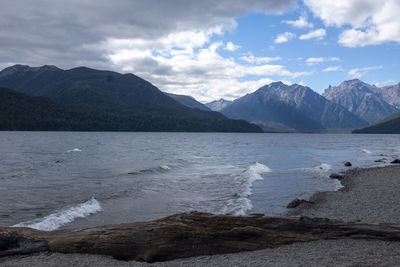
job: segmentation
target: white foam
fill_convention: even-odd
[[[360,150],[364,153],[368,154],[372,154],[372,152],[366,149],[364,149]]]
[[[167,165],[161,165],[160,168],[164,170],[170,170],[171,168]]]
[[[340,189],[344,187],[341,182],[337,179],[332,179],[332,181],[334,185],[334,191],[338,191]]]
[[[271,169],[265,165],[257,162],[249,166],[245,173],[249,176],[249,183],[252,183],[257,180],[261,180],[263,179],[261,175],[262,174],[266,173],[271,172]]]
[[[301,170],[308,171],[314,173],[322,174],[328,172],[332,169],[332,165],[325,163],[320,163],[322,164],[309,168],[301,168]]]
[[[81,152],[82,150],[78,148],[73,148],[75,149],[68,150],[67,153],[76,152]]]
[[[237,199],[232,199],[228,205],[231,209],[230,211],[228,207],[224,208],[225,213],[230,212],[236,215],[244,215],[253,208],[251,201],[248,197],[251,196],[253,183],[258,180],[263,180],[262,174],[268,173],[272,171],[269,167],[260,163],[256,162],[248,167],[244,173],[244,175],[239,179],[245,179],[241,182],[243,187],[241,192],[237,194]]]
[[[77,218],[83,218],[93,214],[102,210],[100,203],[94,198],[93,198],[85,202],[71,207],[67,207],[62,209],[42,218],[20,223],[13,226],[14,227],[27,227],[39,230],[48,231],[56,230],[62,226],[67,224],[73,221]]]

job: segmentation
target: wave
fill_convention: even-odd
[[[257,162],[248,167],[248,169],[244,172],[247,174],[248,178],[248,183],[250,186],[251,188],[252,183],[257,180],[263,180],[263,177],[260,175],[266,173],[271,172],[271,169],[265,165]]]
[[[323,163],[317,166],[313,167],[313,169],[318,170],[324,172],[330,171],[332,169],[332,165],[325,163]]]
[[[78,218],[83,218],[89,216],[98,212],[102,210],[100,203],[94,198],[78,205],[64,208],[49,215],[42,218],[37,219],[30,221],[20,223],[12,226],[15,227],[27,227],[39,230],[46,231],[50,231],[55,230],[73,221]]]
[[[76,152],[82,152],[82,150],[78,148],[73,148],[75,149],[68,150],[67,153]]]
[[[244,215],[253,208],[251,201],[248,197],[252,195],[252,187],[254,182],[258,180],[263,180],[262,174],[268,173],[272,171],[269,167],[260,163],[256,162],[248,167],[238,179],[240,179],[239,183],[240,183],[242,191],[238,193],[234,194],[233,199],[230,200],[225,208],[223,213],[232,213],[235,215]]]
[[[149,173],[158,172],[165,172],[171,170],[171,167],[167,165],[162,165],[155,167],[151,167],[149,168],[136,171],[130,172],[127,174],[133,175],[137,175]]]
[[[364,153],[368,154],[372,154],[372,152],[366,149],[364,149],[360,150]]]
[[[303,170],[303,171],[315,173],[320,174],[325,174],[331,170],[332,170],[332,165],[325,163],[320,163],[322,164],[309,168],[301,168],[298,170]]]
[[[169,170],[172,168],[167,165],[162,165],[158,167],[162,168],[161,169],[165,170]]]

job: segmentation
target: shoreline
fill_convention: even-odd
[[[277,266],[284,266],[309,265],[313,266],[336,265],[400,265],[400,242],[392,242],[372,240],[321,240],[303,243],[296,243],[275,248],[266,249],[249,252],[195,257],[151,264],[133,261],[126,262],[116,260],[107,256],[80,254],[45,253],[25,256],[16,256],[5,258],[0,258],[0,266],[38,266],[42,265],[51,266],[158,266],[213,266],[217,265],[258,266],[272,265]],[[344,178],[339,180],[344,187],[336,191],[320,192],[314,194],[310,199],[314,204],[303,203],[285,214],[289,216],[299,216],[320,217],[343,220],[348,222],[352,221],[370,223],[391,223],[400,224],[400,166],[392,165],[391,166],[349,170],[344,173]]]
[[[321,217],[341,220],[347,222],[351,221],[368,223],[389,223],[400,224],[400,166],[396,165],[388,165],[390,166],[354,169],[343,172],[343,178],[338,179],[343,187],[335,191],[317,192],[308,199],[314,204],[306,203],[302,203],[294,209],[288,211],[285,215],[290,216],[298,216]]]

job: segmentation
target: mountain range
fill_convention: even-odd
[[[307,87],[296,84],[290,86],[280,82],[276,82],[265,86],[252,93],[235,100],[234,102],[220,111],[229,118],[243,119],[257,124],[266,131],[312,132],[328,130],[348,129],[352,129],[366,125],[367,123],[341,106],[333,102],[326,99],[314,91]]]
[[[162,92],[152,84],[133,74],[124,74],[81,67],[65,70],[52,66],[32,67],[21,65],[16,65],[0,71],[0,87],[16,90],[19,94],[11,90],[2,89],[3,98],[8,100],[1,103],[8,106],[2,110],[0,116],[6,121],[7,116],[21,122],[18,127],[10,127],[14,129],[30,129],[22,126],[30,115],[34,121],[40,112],[26,112],[21,118],[9,114],[23,114],[12,109],[35,110],[32,103],[59,115],[51,117],[40,115],[46,122],[41,125],[47,125],[43,130],[69,129],[74,130],[95,130],[96,126],[84,128],[84,122],[88,125],[98,125],[96,130],[160,131],[206,131],[261,132],[259,126],[266,132],[306,132],[349,131],[375,123],[399,111],[396,107],[400,102],[400,83],[392,86],[380,87],[373,86],[356,79],[343,82],[337,86],[327,88],[322,96],[306,86],[296,84],[288,85],[281,82],[275,82],[260,88],[256,91],[232,101],[222,99],[203,104],[190,96]],[[63,125],[52,128],[49,122],[64,121]],[[74,115],[83,123],[79,126],[78,120],[73,120]],[[17,101],[18,97],[24,101]],[[93,123],[89,124],[91,118]]]
[[[95,114],[96,119],[103,116],[111,116],[116,120],[126,121],[126,126],[117,128],[132,131],[205,131],[240,132],[261,132],[260,128],[242,120],[231,120],[217,112],[194,109],[181,104],[165,94],[152,84],[132,74],[120,74],[115,72],[96,70],[84,67],[80,67],[67,70],[63,70],[53,66],[32,67],[20,65],[16,65],[5,69],[0,72],[0,87],[13,89],[23,94],[24,101],[29,102],[25,96],[36,96],[43,97],[51,101],[52,110],[57,104],[64,110],[82,112],[84,117],[89,113]],[[7,114],[13,114],[13,109],[19,105],[10,105]],[[107,130],[109,126],[101,128],[90,128],[97,131]],[[44,130],[54,130],[49,123],[49,128]],[[38,115],[31,113],[32,119]],[[27,131],[29,127],[22,128]],[[132,124],[131,120],[136,120]]]
[[[356,79],[343,82],[338,86],[334,87],[330,87],[322,94],[325,98],[339,104],[369,123],[375,123],[390,115],[399,111],[396,107],[385,101],[385,98],[390,98],[387,88],[379,88]]]
[[[400,109],[400,83],[394,85],[382,87],[375,87],[374,89],[376,94],[388,103]]]

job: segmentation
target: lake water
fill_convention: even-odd
[[[389,161],[400,156],[400,140],[398,135],[303,134],[237,134],[215,133],[89,133],[67,132],[0,132],[0,225],[15,225],[47,230],[69,227],[83,227],[95,225],[149,220],[180,212],[195,211],[236,214],[262,213],[270,215],[284,214],[286,204],[295,198],[307,198],[317,191],[337,190],[340,186],[338,182],[328,177],[331,173],[345,169],[342,162],[351,161],[354,167],[380,166],[376,159],[385,158]]]

